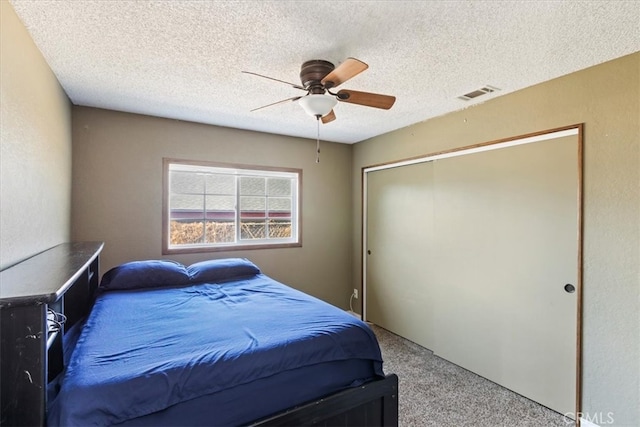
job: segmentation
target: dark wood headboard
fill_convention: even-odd
[[[0,272],[0,426],[25,425],[44,425],[46,421],[47,395],[47,384],[64,370],[64,338],[67,331],[86,316],[90,310],[99,281],[99,255],[104,245],[101,241],[60,244]],[[67,319],[57,323],[50,321],[54,311],[58,320]]]

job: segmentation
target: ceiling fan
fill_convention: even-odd
[[[247,71],[242,72],[287,84],[293,87],[307,92],[308,94],[289,98],[253,109],[251,112],[282,103],[297,101],[309,115],[313,116],[323,123],[328,123],[336,119],[333,109],[338,102],[343,102],[383,109],[390,109],[393,105],[396,98],[393,96],[343,89],[333,93],[332,90],[368,68],[367,64],[355,58],[348,58],[336,67],[333,63],[323,60],[312,60],[304,62],[301,67],[300,76],[301,84],[296,84],[255,73]]]

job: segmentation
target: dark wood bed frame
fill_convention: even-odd
[[[346,390],[337,393],[252,424],[251,426],[392,426],[398,427],[398,377],[394,374],[390,374],[384,379],[368,383],[360,387]]]
[[[64,350],[62,339],[66,331],[64,327],[56,333],[48,332],[47,309],[50,308],[67,316],[66,328],[80,320],[89,313],[98,284],[99,256],[103,246],[103,242],[82,242],[61,244],[0,272],[0,324],[1,328],[0,357],[0,426],[46,425],[47,385],[63,370]],[[345,390],[290,409],[271,417],[255,421],[251,426],[385,426],[398,427],[398,377],[392,374],[381,380],[372,381],[361,386]]]

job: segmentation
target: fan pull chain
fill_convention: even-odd
[[[316,163],[319,163],[320,161],[320,142],[319,138],[320,130],[320,115],[318,115],[316,116],[317,120],[317,137],[316,156]]]

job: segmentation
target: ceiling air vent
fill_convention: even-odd
[[[490,93],[497,91],[501,90],[500,89],[492,86],[486,85],[486,86],[463,95],[458,97],[460,99],[467,101],[476,98],[485,94]]]

